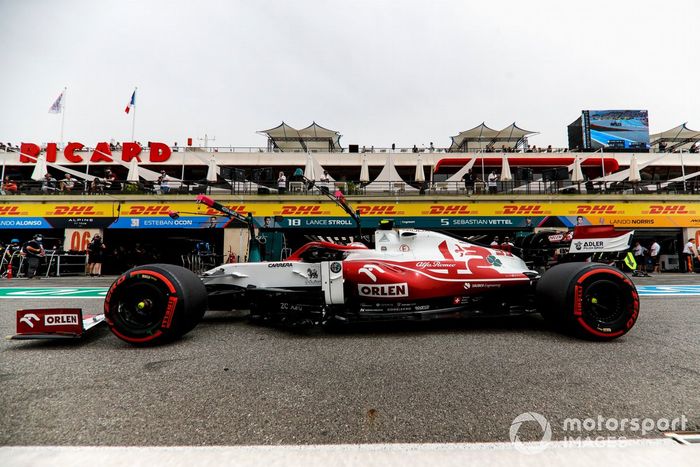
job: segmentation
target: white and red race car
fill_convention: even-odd
[[[206,272],[200,277],[182,267],[166,264],[140,265],[122,274],[111,286],[104,301],[104,319],[113,333],[125,341],[135,344],[150,344],[178,338],[194,328],[208,309],[249,309],[252,320],[294,326],[322,325],[334,323],[488,316],[508,316],[538,312],[565,331],[590,339],[609,340],[622,336],[632,328],[638,317],[639,299],[635,286],[624,273],[608,265],[589,262],[573,262],[556,265],[542,274],[529,268],[523,260],[509,252],[477,245],[443,233],[408,229],[396,229],[388,222],[375,232],[374,249],[361,244],[342,245],[319,242],[308,243],[283,261],[224,264]],[[59,328],[45,324],[45,315],[66,325],[60,331],[65,335],[80,336],[87,324],[102,320],[101,316],[85,319],[75,310],[44,310],[39,317],[36,310],[18,311],[18,338],[54,335]],[[23,312],[31,312],[36,318],[28,328]]]

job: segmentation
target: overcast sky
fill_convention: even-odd
[[[123,111],[137,85],[136,140],[184,144],[187,137],[215,136],[214,146],[264,146],[267,140],[255,132],[286,122],[300,129],[313,121],[342,133],[341,144],[385,146],[450,145],[449,137],[483,122],[497,130],[515,121],[520,127],[541,133],[530,140],[539,146],[566,146],[566,125],[579,116],[582,109],[649,109],[651,132],[663,130],[688,120],[689,128],[700,129],[700,2],[696,0],[564,1],[550,0],[476,2],[463,0],[401,1],[165,0],[0,0],[0,103],[0,141],[59,142],[61,116],[47,113],[50,106],[66,85],[65,140],[92,145],[99,141],[129,141],[132,119]]]

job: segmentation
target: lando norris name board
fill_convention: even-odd
[[[700,227],[700,202],[687,203],[677,202],[603,202],[592,204],[577,202],[545,202],[519,203],[480,202],[478,203],[430,202],[408,200],[404,202],[353,202],[353,208],[359,211],[363,221],[363,226],[372,227],[382,219],[394,218],[401,226],[430,228],[505,228],[545,226],[569,227],[579,223],[590,225],[607,224],[628,228]],[[0,229],[91,228],[147,229],[158,228],[220,228],[228,225],[229,220],[216,211],[195,202],[137,202],[115,202],[49,202],[45,203],[21,202],[0,203]],[[250,212],[262,225],[266,217],[282,216],[283,220],[276,226],[287,228],[355,228],[354,223],[341,208],[329,201],[276,203],[264,202],[225,203],[228,208],[246,215]],[[173,211],[181,214],[175,219],[170,215]]]

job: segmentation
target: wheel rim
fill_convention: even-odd
[[[122,329],[137,335],[146,335],[150,334],[160,327],[166,309],[169,294],[160,283],[138,281],[130,284],[123,284],[117,295],[112,298],[110,307],[114,312],[114,320],[119,322]]]
[[[583,318],[590,324],[597,328],[610,328],[614,329],[624,320],[627,304],[625,299],[626,295],[620,283],[612,280],[604,280],[600,279],[592,282],[586,286],[583,293],[581,306]]]

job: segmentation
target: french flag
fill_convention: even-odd
[[[124,112],[128,114],[130,112],[131,108],[135,106],[135,98],[136,90],[134,90],[131,97],[129,104],[126,107]]]

